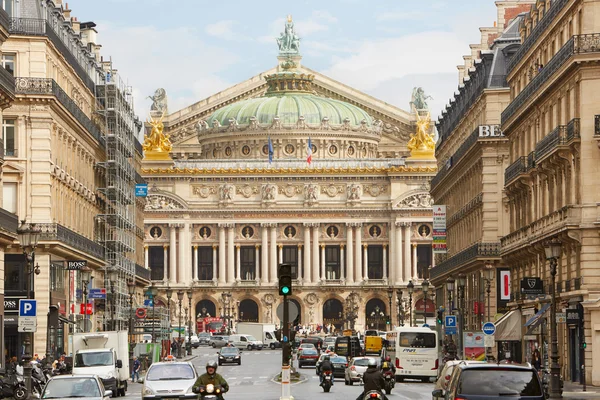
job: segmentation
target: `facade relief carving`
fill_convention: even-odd
[[[286,197],[290,198],[300,194],[303,192],[303,186],[301,185],[297,185],[289,184],[287,185],[280,185],[278,186],[278,190],[279,192],[284,194]]]
[[[369,185],[364,187],[364,191],[373,197],[377,197],[382,194],[387,192],[387,186],[383,185]]]
[[[344,185],[338,184],[340,185],[333,184],[329,184],[331,185],[323,185],[321,186],[322,190],[323,193],[327,194],[331,198],[335,197],[340,194],[343,193],[344,189]]]
[[[308,184],[304,186],[304,203],[310,206],[311,205],[318,203],[319,187],[318,185],[314,184]]]
[[[219,187],[219,204],[224,205],[228,204],[233,203],[234,198],[236,189],[234,185],[230,184],[224,184]]]
[[[216,193],[217,192],[216,187],[212,186],[194,186],[193,185],[192,190],[193,195],[196,195],[202,198],[206,198]]]
[[[428,193],[423,193],[419,194],[415,194],[408,197],[401,201],[398,205],[399,208],[431,208],[433,205],[433,200]]]
[[[261,193],[262,201],[265,202],[271,202],[275,201],[275,198],[277,194],[277,186],[273,184],[264,184],[261,189]]]
[[[156,195],[151,195],[146,198],[145,210],[151,211],[154,210],[166,210],[183,209],[184,207],[180,204],[174,200],[164,196]]]
[[[258,188],[257,186],[245,185],[246,186],[236,188],[236,193],[241,195],[246,198],[249,198],[253,195],[258,194]]]
[[[358,184],[351,184],[347,186],[347,200],[350,202],[359,202],[361,198],[362,190],[362,185]]]

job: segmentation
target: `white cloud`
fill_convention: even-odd
[[[104,59],[110,58],[123,79],[134,88],[135,111],[141,119],[146,119],[152,101],[147,97],[160,87],[165,88],[169,99],[169,110],[175,111],[229,86],[220,76],[222,71],[238,61],[238,56],[220,47],[207,44],[200,38],[201,34],[197,29],[188,27],[166,28],[159,28],[152,26],[118,26],[105,22],[98,22],[99,41],[103,46]]]
[[[379,21],[396,21],[417,20],[422,20],[428,15],[422,11],[398,11],[396,12],[386,12],[378,15],[376,18]]]
[[[210,24],[205,27],[205,31],[208,35],[229,40],[235,37],[234,33],[232,28],[233,28],[234,21],[230,20],[224,20],[211,24]]]

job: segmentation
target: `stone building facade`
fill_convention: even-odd
[[[44,1],[23,0],[16,2],[4,2],[12,5],[8,30],[10,35],[2,47],[2,66],[0,77],[8,70],[16,86],[16,99],[3,114],[4,162],[2,168],[3,206],[14,218],[35,224],[41,230],[40,241],[35,250],[35,265],[39,266],[39,275],[27,273],[25,257],[15,234],[3,249],[5,301],[12,308],[5,311],[5,336],[3,342],[8,356],[20,356],[24,336],[17,331],[17,300],[34,296],[38,304],[37,330],[33,340],[33,354],[56,356],[67,349],[67,335],[73,331],[102,329],[106,305],[104,301],[96,301],[92,316],[80,315],[80,304],[84,303],[84,286],[88,289],[106,287],[106,247],[99,232],[99,219],[106,214],[107,195],[98,189],[106,186],[107,141],[112,128],[107,125],[101,98],[97,97],[98,90],[118,81],[118,76],[110,63],[101,63],[94,22],[80,23],[60,1]],[[136,276],[139,288],[137,301],[142,302],[142,289],[149,279],[149,272],[143,268],[142,240],[139,227],[137,241],[138,249],[127,256],[137,272],[120,277],[130,279]],[[92,273],[91,281],[85,285],[79,271],[66,271],[66,262],[70,260],[86,260]],[[51,304],[57,307],[59,316],[54,330],[48,329],[47,313]],[[136,153],[130,155],[129,163],[142,159],[141,147],[138,142]],[[119,304],[124,304],[128,298],[120,290],[117,294]],[[49,347],[47,340],[49,331],[54,333]],[[28,278],[31,282],[31,293],[26,292]],[[142,211],[143,204],[138,202],[138,210]],[[119,326],[126,327],[126,319]]]
[[[200,322],[203,315],[225,316],[232,320],[280,323],[274,312],[281,300],[277,292],[277,264],[290,263],[294,268],[294,286],[292,300],[300,310],[296,323],[315,327],[320,324],[344,328],[353,320],[357,329],[368,327],[384,330],[388,314],[393,326],[409,312],[398,308],[395,289],[405,288],[410,279],[418,286],[432,262],[431,245],[431,201],[428,184],[436,169],[435,161],[409,159],[407,144],[414,129],[415,115],[361,93],[300,64],[300,55],[280,53],[276,67],[186,108],[164,116],[164,129],[174,143],[167,160],[144,159],[141,175],[150,183],[145,215],[146,264],[159,291],[158,304],[166,304],[165,288],[193,290],[192,310]],[[312,163],[307,163],[307,147],[311,145]]]
[[[508,81],[511,92],[511,102],[502,114],[502,131],[509,141],[509,166],[505,172],[506,204],[509,210],[509,227],[507,235],[502,238],[502,258],[511,268],[512,284],[515,289],[528,277],[542,278],[545,294],[536,296],[524,295],[515,290],[510,306],[522,310],[524,323],[537,311],[540,326],[524,333],[524,353],[538,344],[549,347],[550,314],[546,305],[550,303],[551,279],[549,264],[545,256],[544,245],[551,240],[558,240],[562,245],[562,253],[558,260],[555,291],[558,312],[566,312],[571,318],[557,324],[560,361],[564,378],[575,381],[581,380],[581,365],[585,364],[586,382],[600,385],[600,370],[596,368],[600,353],[599,334],[600,301],[598,297],[598,253],[600,246],[598,226],[599,216],[597,207],[600,178],[597,167],[600,156],[598,148],[600,129],[596,95],[600,84],[597,61],[600,55],[598,44],[600,1],[559,0],[551,1],[538,0],[521,25],[522,46],[508,64]]]

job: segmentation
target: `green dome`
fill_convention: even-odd
[[[233,118],[240,125],[249,125],[253,116],[257,123],[263,125],[270,125],[277,116],[281,124],[289,126],[297,124],[301,116],[304,118],[304,122],[308,125],[318,126],[326,116],[330,125],[343,125],[346,120],[352,128],[360,125],[364,120],[368,128],[372,126],[372,119],[365,111],[354,105],[341,101],[317,96],[308,93],[286,92],[281,94],[243,100],[224,107],[216,111],[206,122],[209,127],[213,127],[216,120],[220,125],[227,126]]]

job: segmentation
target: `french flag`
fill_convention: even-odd
[[[269,164],[271,164],[273,160],[273,156],[274,152],[273,149],[273,145],[270,136],[268,138],[268,150]]]
[[[308,138],[307,149],[307,163],[310,165],[312,161],[312,143],[310,137]]]

